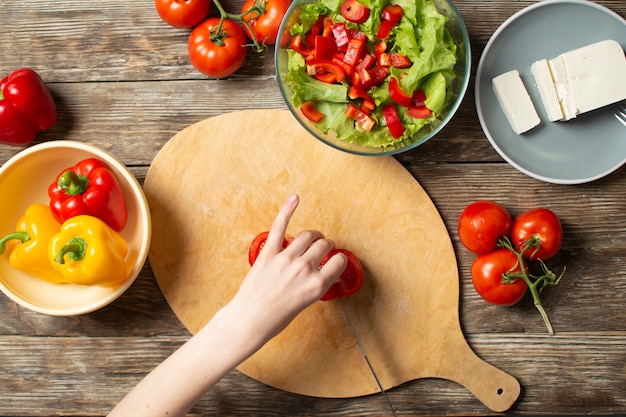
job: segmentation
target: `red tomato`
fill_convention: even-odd
[[[546,208],[538,208],[527,211],[516,218],[513,223],[511,231],[511,237],[513,245],[517,248],[524,242],[529,241],[532,246],[527,250],[523,254],[526,259],[537,259],[546,260],[552,258],[559,250],[561,246],[563,235],[561,223],[556,215],[550,210]]]
[[[243,19],[250,24],[252,34],[246,29],[246,33],[251,40],[253,35],[258,42],[268,45],[275,45],[280,25],[287,10],[291,4],[291,0],[265,0],[264,3],[265,12],[260,15],[256,10],[244,15]],[[242,15],[255,6],[255,3],[262,3],[264,0],[246,0],[242,7],[241,11]],[[288,33],[285,34],[288,40]]]
[[[354,23],[363,23],[369,18],[370,14],[370,9],[360,3],[356,0],[345,0],[341,7],[341,13],[344,18]]]
[[[508,249],[498,249],[498,250],[478,256],[474,261],[471,267],[472,280],[474,287],[480,296],[489,303],[506,306],[514,305],[522,299],[526,292],[528,287],[524,280],[519,279],[511,283],[503,283],[502,278],[503,274],[508,272],[519,273],[522,271],[516,255]]]
[[[336,253],[343,253],[348,258],[348,262],[346,268],[341,274],[338,282],[334,283],[324,295],[319,300],[326,301],[338,298],[353,295],[359,291],[362,285],[364,278],[364,273],[361,264],[356,256],[348,250],[344,249],[332,249],[325,257],[320,264],[321,269],[329,259]]]
[[[472,203],[465,208],[459,219],[458,232],[461,241],[466,248],[472,252],[478,254],[484,254],[496,250],[498,239],[502,236],[508,235],[511,227],[512,220],[508,211],[498,203],[487,200],[483,200]]]
[[[221,29],[221,35],[215,34],[221,18],[208,18],[191,32],[188,43],[188,51],[191,63],[197,70],[211,77],[218,78],[226,77],[239,69],[244,62],[247,51],[246,45],[247,41],[246,36],[242,28],[232,20],[224,19]]]
[[[265,231],[258,234],[253,240],[249,248],[248,254],[248,258],[250,266],[254,264],[257,258],[265,244],[269,233],[269,231]],[[283,249],[289,245],[290,239],[284,238],[282,245]]]
[[[211,0],[156,0],[154,1],[157,12],[163,21],[176,28],[190,28],[195,26],[204,20],[208,14],[210,9]]]

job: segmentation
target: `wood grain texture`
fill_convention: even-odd
[[[626,170],[622,169],[599,181],[573,186],[547,184],[528,177],[506,164],[489,145],[477,121],[472,84],[455,119],[434,139],[415,150],[396,157],[428,193],[444,221],[456,253],[460,278],[460,323],[470,346],[481,358],[519,379],[523,393],[508,413],[512,415],[602,415],[626,413],[626,267]],[[260,57],[250,52],[241,71],[225,80],[207,79],[190,66],[185,45],[189,31],[170,28],[159,20],[150,1],[101,0],[97,2],[30,0],[0,1],[0,75],[24,65],[38,70],[49,85],[60,109],[57,126],[39,135],[38,140],[69,139],[85,141],[106,149],[126,163],[142,183],[153,158],[174,133],[209,117],[238,110],[286,108],[275,81],[272,49]],[[69,318],[48,317],[22,309],[5,297],[0,296],[0,416],[103,416],[141,378],[190,336],[164,299],[148,262],[132,288],[113,304],[89,315]],[[469,269],[473,259],[456,238],[457,217],[468,202],[484,198],[496,199],[516,214],[535,206],[549,206],[562,218],[565,234],[563,249],[550,266],[568,268],[560,285],[545,291],[543,300],[557,335],[549,337],[530,299],[505,309],[483,303],[472,287]],[[274,390],[234,370],[206,395],[189,415],[260,416],[381,416],[389,413],[381,394],[349,399],[321,399]],[[389,390],[389,395],[402,416],[435,415],[495,415],[460,384],[440,379],[419,379]],[[491,34],[511,15],[536,1],[459,0],[455,1],[469,29],[474,69]],[[597,1],[626,17],[626,3],[622,0]],[[20,150],[0,145],[0,164]],[[237,11],[243,0],[221,2],[231,11]]]

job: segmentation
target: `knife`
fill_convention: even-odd
[[[361,341],[357,334],[355,329],[346,311],[340,298],[336,298],[337,302],[350,331],[354,338],[377,384],[391,411],[393,417],[397,417],[396,410],[391,402],[376,373],[372,365]]]

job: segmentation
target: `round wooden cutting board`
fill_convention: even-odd
[[[365,270],[365,283],[359,293],[342,301],[385,390],[410,380],[431,377],[450,379],[463,385],[493,411],[508,410],[520,393],[518,380],[478,358],[465,341],[458,318],[459,278],[454,250],[446,228],[434,204],[412,175],[391,157],[367,157],[352,155],[333,149],[310,136],[287,110],[251,110],[220,115],[190,126],[173,137],[156,156],[143,185],[152,212],[153,232],[149,259],[160,288],[175,313],[192,334],[197,332],[235,293],[249,268],[246,252],[255,234],[268,229],[279,209],[289,196],[297,192],[301,201],[287,232],[293,236],[303,229],[318,229],[339,246],[352,250],[360,258]],[[238,368],[241,372],[266,384],[294,393],[322,397],[355,397],[380,391],[335,301],[319,302],[306,309],[279,335]]]

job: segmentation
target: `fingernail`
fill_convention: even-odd
[[[296,204],[296,203],[298,200],[298,195],[294,194],[288,199],[287,204],[292,205]]]

